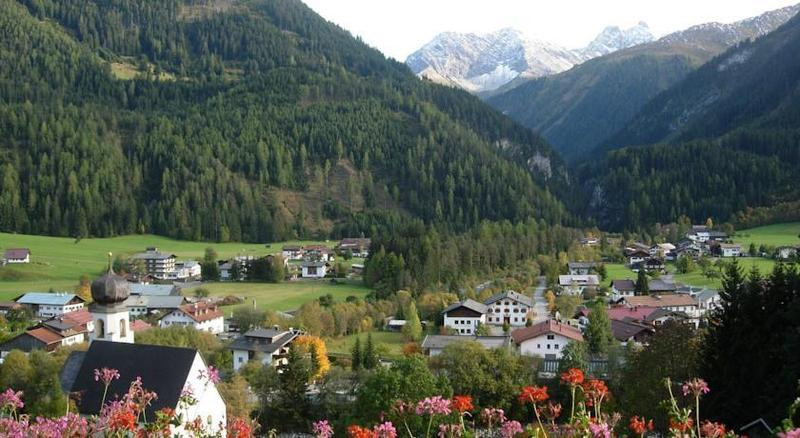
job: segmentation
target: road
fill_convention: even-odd
[[[544,276],[539,278],[539,286],[535,288],[534,295],[534,308],[535,316],[533,320],[534,324],[547,320],[549,317],[547,302],[544,296],[546,289],[546,280]]]

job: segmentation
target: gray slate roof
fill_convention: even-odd
[[[65,305],[75,298],[78,298],[82,301],[77,295],[69,293],[56,293],[34,292],[29,292],[16,299],[15,301],[20,304],[39,305]]]
[[[663,280],[659,279],[653,279],[649,281],[648,287],[651,293],[660,292],[673,292],[677,291],[677,285],[673,282],[667,282]]]
[[[246,332],[244,335],[237,338],[227,347],[232,350],[238,350],[253,351],[265,353],[272,353],[287,345],[299,335],[300,332],[268,329],[257,329]]]
[[[464,342],[477,342],[488,349],[494,349],[504,347],[510,345],[510,336],[469,336],[447,335],[427,335],[423,341],[421,347],[423,350],[428,349],[442,349],[449,345]]]
[[[489,305],[493,303],[507,298],[521,303],[533,308],[533,301],[530,297],[516,292],[512,290],[508,290],[501,293],[496,294],[486,300],[483,304]]]
[[[569,269],[589,269],[593,268],[597,266],[597,262],[569,262],[568,265]]]
[[[176,309],[185,303],[185,297],[178,295],[169,295],[165,296],[159,295],[135,295],[130,297],[123,303],[128,307],[146,307],[149,309]]]
[[[167,296],[172,295],[179,295],[179,290],[173,285],[153,284],[131,283],[129,286],[132,295]]]
[[[635,281],[627,279],[621,280],[612,280],[612,287],[620,291],[631,291],[635,290]]]
[[[486,313],[488,309],[486,305],[471,299],[468,299],[461,302],[455,303],[449,306],[440,313],[445,314],[458,308],[463,307],[474,311],[482,314]]]

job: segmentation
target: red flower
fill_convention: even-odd
[[[582,384],[584,381],[584,375],[583,371],[577,368],[571,368],[567,371],[561,374],[562,382],[571,386],[576,386]]]
[[[677,431],[684,433],[693,427],[693,420],[688,418],[686,422],[678,422],[673,419],[669,419],[669,429]]]
[[[632,431],[636,434],[641,436],[647,431],[652,431],[654,428],[653,419],[646,423],[646,419],[635,416],[631,418],[629,426]]]
[[[553,403],[552,401],[548,401],[544,407],[542,411],[542,415],[547,419],[551,421],[555,421],[560,415],[562,410],[562,407],[560,403]]]
[[[374,438],[374,433],[371,429],[363,428],[357,425],[350,425],[347,429],[347,436],[350,438]]]
[[[719,423],[711,422],[707,420],[702,424],[700,429],[702,437],[709,438],[718,438],[724,436],[726,433],[726,428],[724,424]]]
[[[549,396],[547,393],[547,386],[527,386],[522,388],[521,394],[519,395],[519,399],[522,404],[543,402],[549,398]]]
[[[589,399],[596,402],[606,398],[609,394],[609,390],[605,383],[601,380],[589,380],[583,384],[584,391]]]
[[[227,430],[227,436],[233,438],[253,438],[253,429],[251,423],[247,419],[236,417],[228,421]]]
[[[473,402],[472,401],[472,397],[468,395],[462,396],[454,396],[451,403],[451,407],[461,413],[468,412],[474,410]]]
[[[136,418],[134,414],[131,410],[127,409],[120,409],[113,413],[109,421],[109,427],[113,429],[120,430],[125,430],[134,431],[136,427]]]

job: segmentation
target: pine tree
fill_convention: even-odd
[[[372,334],[368,333],[363,355],[362,361],[364,369],[374,369],[378,365],[378,361],[377,354],[375,350],[372,338]]]
[[[351,366],[352,370],[356,371],[361,369],[363,361],[360,345],[360,337],[356,337],[354,345],[351,351]]]
[[[586,329],[585,336],[589,352],[593,354],[599,354],[603,355],[607,354],[614,342],[614,339],[611,328],[611,322],[609,318],[604,304],[597,303],[593,307],[589,317],[589,321]]]
[[[635,285],[635,294],[639,296],[646,295],[650,293],[649,285],[649,281],[646,273],[643,267],[638,270],[637,279]]]

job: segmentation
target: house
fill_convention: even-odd
[[[180,289],[173,285],[152,284],[136,283],[129,283],[130,295],[163,296],[180,296]]]
[[[644,269],[648,273],[656,272],[660,273],[665,272],[665,265],[663,259],[649,257],[644,260],[636,263],[631,263],[631,270],[638,273],[640,270]]]
[[[640,323],[645,321],[647,317],[658,309],[657,307],[645,306],[618,305],[610,307],[607,311],[610,320],[641,322]]]
[[[484,302],[487,307],[486,323],[490,325],[503,325],[507,323],[512,326],[524,326],[527,320],[531,316],[531,312],[533,308],[533,301],[531,297],[510,290],[493,295]]]
[[[580,244],[583,246],[589,247],[598,246],[600,243],[599,239],[594,237],[585,237],[580,239]]]
[[[597,268],[597,263],[593,262],[568,262],[569,275],[587,275],[593,272]]]
[[[633,280],[626,279],[622,280],[612,280],[611,285],[612,300],[616,301],[620,297],[631,296],[635,295],[635,283]]]
[[[56,293],[29,292],[15,299],[16,303],[29,307],[39,317],[47,318],[79,310],[83,308],[85,303],[84,299],[74,294],[62,292]]]
[[[233,353],[233,363],[234,371],[240,370],[246,363],[256,358],[260,358],[262,364],[271,364],[275,366],[287,363],[285,357],[288,351],[291,342],[299,336],[301,332],[296,330],[280,330],[276,327],[272,329],[257,329],[249,331],[234,340],[228,347]]]
[[[5,263],[10,264],[26,264],[30,263],[30,259],[31,251],[26,248],[15,248],[11,249],[6,249],[4,255]]]
[[[634,321],[611,319],[611,330],[613,335],[616,340],[623,344],[633,342],[637,344],[646,344],[655,332],[653,327]]]
[[[208,378],[208,367],[201,355],[196,349],[102,341],[91,342],[87,352],[72,352],[66,360],[60,376],[62,388],[65,394],[80,394],[74,400],[79,414],[87,416],[98,415],[104,398],[108,401],[117,400],[126,394],[132,381],[140,378],[143,387],[158,394],[145,409],[145,417],[149,419],[156,418],[156,412],[165,408],[174,410],[185,423],[196,421],[204,425],[211,436],[225,436],[226,406],[214,382]],[[93,371],[108,368],[117,370],[121,378],[113,380],[107,387],[95,380]],[[181,396],[189,391],[197,402],[193,404],[181,403]],[[170,436],[184,436],[183,426],[171,426]]]
[[[22,305],[13,301],[2,301],[0,304],[0,315],[4,316],[13,311],[22,309],[23,307]]]
[[[690,324],[695,328],[699,327],[699,320],[684,312],[676,311],[665,309],[657,309],[647,316],[642,322],[654,327],[658,327],[664,324],[668,321],[675,321],[684,324]]]
[[[492,349],[509,348],[511,344],[511,336],[474,336],[446,335],[426,335],[421,345],[423,353],[431,357],[440,355],[447,346],[465,342],[476,342],[487,349]]]
[[[695,241],[688,239],[683,239],[676,244],[676,249],[672,251],[673,256],[676,259],[682,256],[685,256],[693,258],[697,258],[701,256],[703,252],[703,248],[701,244]]]
[[[710,230],[707,226],[703,225],[693,225],[687,233],[686,237],[694,242],[698,242],[702,243],[707,242],[710,238]]]
[[[776,249],[776,257],[780,260],[786,261],[791,259],[797,256],[799,250],[798,247],[788,246],[783,246]]]
[[[468,298],[467,300],[453,304],[446,308],[441,312],[444,319],[444,326],[453,330],[460,335],[474,335],[479,325],[486,324],[486,314],[488,309],[487,305],[478,302]]]
[[[725,232],[712,230],[710,231],[709,232],[709,241],[721,242],[725,242],[729,240],[729,236]]]
[[[224,332],[224,315],[217,305],[206,301],[183,305],[163,316],[159,321],[159,327],[167,327],[177,325],[194,327],[197,331],[206,331],[214,334],[218,334]]]
[[[354,257],[367,258],[369,255],[369,251],[371,244],[371,239],[367,238],[343,238],[336,247],[337,253],[342,254],[346,253],[349,250]]]
[[[404,319],[394,319],[390,318],[386,323],[385,329],[388,331],[398,332],[402,331],[402,328],[406,325],[407,321]]]
[[[674,282],[656,278],[648,281],[648,285],[650,294],[660,295],[673,294],[677,293],[677,286]]]
[[[18,350],[27,353],[37,350],[52,352],[63,345],[65,339],[63,335],[46,327],[37,327],[28,330],[5,342],[0,345],[0,361],[4,360],[8,353],[13,350]]]
[[[694,296],[697,301],[697,308],[698,316],[702,317],[704,315],[708,312],[717,309],[721,304],[721,298],[717,290],[704,290],[694,295]]]
[[[166,314],[178,309],[186,303],[186,298],[179,295],[130,295],[124,303],[132,317],[142,317],[155,314]]]
[[[646,250],[642,249],[638,249],[630,251],[626,251],[626,255],[628,258],[628,262],[631,267],[646,260],[650,258],[649,248]]]
[[[742,252],[741,245],[737,244],[720,243],[714,246],[713,245],[714,253],[717,255],[724,258],[736,257],[740,257]]]
[[[626,297],[622,299],[622,303],[635,307],[639,306],[646,307],[653,307],[661,309],[669,310],[691,314],[695,312],[697,308],[697,302],[693,297],[682,294],[674,294],[670,295],[658,295],[638,296]]]
[[[301,266],[302,270],[301,274],[302,278],[315,278],[319,279],[325,277],[327,273],[327,266],[325,262],[319,261],[304,261]]]
[[[557,360],[561,359],[561,353],[564,347],[569,343],[574,341],[579,342],[583,342],[583,336],[579,330],[569,325],[557,321],[553,319],[549,319],[529,327],[519,328],[511,332],[512,339],[522,355],[541,357],[545,359],[552,359]]]
[[[665,259],[669,259],[670,254],[676,249],[676,246],[670,243],[660,243],[652,246],[649,251],[651,257],[656,258]]]
[[[596,275],[559,275],[559,285],[562,290],[562,292],[571,295],[577,295],[582,294],[585,289],[590,287],[595,288],[599,285],[599,277]]]
[[[166,273],[164,279],[167,280],[179,280],[183,281],[200,279],[202,274],[201,265],[196,261],[176,261],[174,270]]]
[[[140,260],[143,262],[146,273],[160,280],[166,279],[171,272],[175,271],[176,263],[176,256],[172,254],[161,253],[156,247],[148,247],[145,252],[139,253],[134,255],[130,260]]]
[[[152,328],[152,325],[142,320],[132,320],[130,323],[130,328],[131,332],[136,333],[142,332],[148,330]]]
[[[312,245],[304,248],[305,252],[304,259],[312,261],[317,261],[330,262],[334,260],[334,256],[333,252],[327,247],[323,245]]]
[[[352,264],[350,268],[353,274],[358,275],[363,275],[364,269],[364,264]]]
[[[304,256],[304,251],[301,246],[293,245],[286,245],[288,246],[283,246],[282,251],[282,257],[286,260],[302,260]]]

